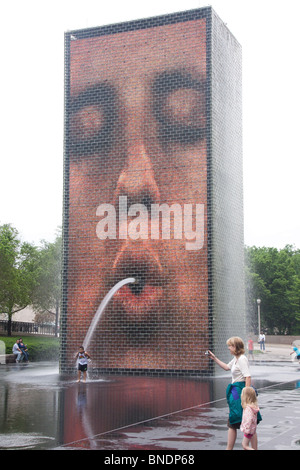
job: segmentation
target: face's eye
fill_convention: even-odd
[[[117,117],[117,103],[115,90],[106,84],[100,83],[85,90],[71,102],[69,110],[69,139],[71,153],[77,155],[88,155],[98,153],[100,154],[108,148],[112,142],[112,133],[116,123]]]
[[[71,140],[73,141],[93,139],[100,132],[103,127],[105,122],[105,118],[103,110],[96,106],[93,105],[84,107],[72,115],[70,128],[71,130]]]
[[[184,89],[179,89],[169,94],[165,100],[165,107],[163,113],[168,121],[181,125],[204,128],[206,120],[205,109],[205,98],[204,94],[196,90],[182,88]]]
[[[159,138],[164,146],[177,142],[182,145],[194,145],[205,137],[206,129],[206,106],[205,81],[195,79],[188,73],[181,71],[170,71],[159,75],[155,81],[152,90],[154,102],[154,114],[159,124]]]

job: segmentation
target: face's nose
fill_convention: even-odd
[[[145,146],[142,142],[131,144],[128,154],[126,166],[121,173],[118,180],[116,192],[116,197],[121,196],[127,196],[129,205],[138,203],[143,204],[149,209],[152,203],[159,203],[160,196],[158,186],[157,186],[151,160],[147,153]]]
[[[117,197],[121,195],[127,196],[129,205],[138,203],[146,205],[148,210],[152,203],[158,203],[160,198],[159,189],[156,182],[149,148],[149,136],[145,134],[150,132],[149,122],[153,119],[146,105],[147,101],[145,89],[143,85],[135,82],[127,92],[123,111],[123,135],[124,143],[123,150],[125,153],[125,165],[119,176],[115,196]]]

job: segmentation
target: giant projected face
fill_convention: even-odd
[[[121,279],[134,276],[140,283],[124,286],[106,308],[89,350],[96,368],[204,369],[208,366],[203,352],[208,346],[207,191],[206,104],[206,36],[205,19],[186,22],[72,40],[70,46],[70,106],[68,110],[69,124],[69,206],[67,336],[67,347],[71,354],[82,341],[100,302],[112,286]]]

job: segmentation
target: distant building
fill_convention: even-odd
[[[22,322],[26,322],[33,323],[34,321],[35,316],[35,312],[30,305],[27,307],[15,313],[12,318],[13,321]],[[7,320],[7,314],[3,313],[1,314],[0,315],[0,320]]]

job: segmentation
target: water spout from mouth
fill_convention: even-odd
[[[91,323],[88,331],[84,340],[83,345],[84,349],[87,350],[95,329],[99,321],[104,310],[108,303],[117,291],[122,287],[127,284],[133,283],[137,282],[135,278],[127,278],[120,281],[111,288],[111,289],[106,295],[100,304],[95,314]]]

